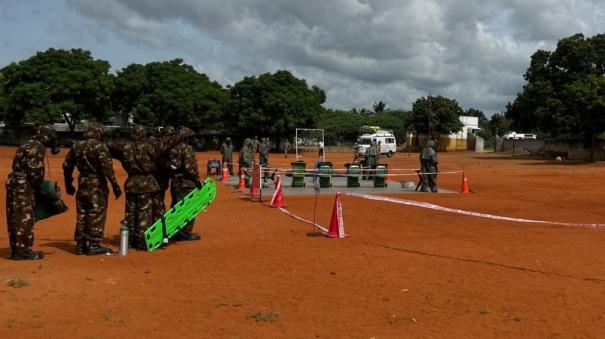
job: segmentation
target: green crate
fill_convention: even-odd
[[[387,187],[386,178],[388,173],[387,166],[387,165],[386,165],[381,164],[377,165],[374,173],[375,173],[373,180],[373,186],[376,187]]]
[[[320,187],[324,188],[328,188],[332,186],[331,182],[332,168],[332,163],[330,162],[320,162],[319,164],[318,162],[318,167],[317,171],[319,176]]]
[[[361,172],[361,168],[359,164],[346,164],[347,170],[347,187],[360,187],[359,179]]]
[[[305,187],[306,162],[302,161],[291,162],[292,170],[292,187]]]

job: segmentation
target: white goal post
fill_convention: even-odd
[[[295,142],[296,158],[298,160],[304,156],[299,155],[299,149],[303,154],[303,151],[309,151],[309,146],[314,152],[316,149],[319,158],[319,154],[320,142],[323,147],[323,151],[321,157],[324,162],[326,154],[325,150],[324,129],[296,128]]]

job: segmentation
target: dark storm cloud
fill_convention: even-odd
[[[602,1],[555,0],[435,1],[365,0],[285,0],[183,1],[165,0],[67,0],[68,4],[84,15],[111,29],[119,36],[152,49],[172,48],[183,53],[188,62],[224,83],[234,82],[247,75],[287,68],[328,91],[328,105],[342,108],[370,106],[373,101],[384,100],[392,107],[409,108],[414,99],[429,92],[454,97],[465,107],[476,107],[490,112],[502,110],[521,88],[522,76],[531,55],[537,48],[552,48],[559,38],[579,32],[591,35],[605,30]]]

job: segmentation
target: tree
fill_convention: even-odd
[[[375,114],[379,114],[384,112],[388,110],[386,104],[382,101],[378,101],[373,104],[373,110]]]
[[[51,123],[63,118],[69,123],[69,127],[73,131],[78,120],[92,118],[100,121],[104,121],[110,109],[110,96],[113,89],[113,85],[111,77],[108,73],[110,66],[106,61],[93,59],[90,52],[80,49],[64,50],[51,48],[44,52],[40,52],[26,60],[6,66],[0,72],[5,76],[5,84],[3,90],[7,123],[13,128],[18,128],[23,122],[42,123]]]
[[[539,50],[532,55],[530,65],[524,76],[526,82],[522,92],[518,94],[514,102],[507,105],[506,117],[512,120],[512,127],[519,130],[536,132],[553,137],[582,137],[592,145],[591,160],[594,160],[595,140],[597,135],[605,131],[602,121],[604,113],[600,107],[602,100],[601,80],[605,73],[605,34],[600,34],[587,39],[581,34],[577,34],[570,37],[560,39],[554,52]]]
[[[244,136],[254,134],[273,136],[291,135],[297,127],[314,127],[324,109],[322,105],[326,98],[325,92],[315,85],[310,89],[305,80],[296,78],[289,71],[281,70],[273,74],[267,73],[257,76],[246,77],[232,86],[229,91],[229,99],[226,118],[232,131],[235,135]]]
[[[222,128],[221,119],[226,101],[228,95],[219,83],[210,81],[207,75],[199,73],[191,66],[184,63],[182,59],[175,59],[170,61],[149,63],[145,65],[132,64],[119,71],[115,81],[116,89],[113,98],[114,106],[124,121],[132,112],[135,122],[153,126],[158,125],[173,125],[196,126],[212,129]]]
[[[463,110],[456,100],[447,98],[440,96],[421,97],[415,101],[413,105],[410,117],[410,125],[417,134],[422,134],[431,136],[433,134],[437,135],[454,133],[460,131],[463,126],[458,117],[463,114]]]
[[[359,112],[336,110],[328,109],[321,113],[317,126],[319,128],[324,129],[324,136],[326,144],[336,145],[348,142],[352,142],[358,138],[358,131],[361,126],[368,124],[368,118],[367,114],[357,113]]]

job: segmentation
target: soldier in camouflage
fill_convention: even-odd
[[[430,188],[431,192],[438,193],[437,182],[438,162],[438,158],[435,149],[435,142],[432,140],[428,140],[426,147],[423,148],[420,155],[421,173],[422,181],[421,192],[428,192],[428,188]]]
[[[121,196],[122,192],[117,182],[113,167],[113,163],[107,145],[101,141],[103,125],[92,122],[88,126],[84,134],[84,140],[74,144],[68,153],[63,164],[66,193],[72,195],[76,192],[76,200],[77,218],[74,238],[76,242],[76,254],[94,255],[112,253],[112,250],[99,245],[103,240],[108,200],[108,192],[107,181],[111,184],[116,200]],[[74,168],[78,168],[78,191],[73,185],[73,174]]]
[[[171,180],[171,198],[172,196],[171,206],[173,207],[195,188],[202,186],[199,178],[198,163],[194,148],[188,142],[182,142],[171,149],[168,155],[168,163],[172,173]],[[195,221],[191,221],[188,225],[179,232],[173,236],[172,240],[181,241],[185,241],[200,240],[200,236],[192,233]]]
[[[165,199],[166,191],[170,188],[169,183],[171,174],[170,172],[170,168],[167,164],[169,159],[168,160],[167,154],[162,154],[158,159],[156,164],[157,170],[155,176],[160,188],[154,200],[158,205],[153,207],[153,220],[159,219],[164,213],[166,209],[165,206]],[[161,138],[175,133],[175,128],[171,126],[167,126],[159,129],[158,137]]]
[[[232,159],[233,147],[230,136],[229,138],[228,136],[222,144],[221,147],[222,163],[227,163],[229,174],[230,175],[234,175],[233,170],[233,161]]]
[[[12,164],[12,171],[9,175],[6,184],[6,206],[7,224],[12,260],[34,260],[43,258],[43,253],[32,251],[34,241],[35,205],[35,194],[40,188],[44,180],[45,169],[44,160],[47,146],[52,149],[52,154],[58,154],[60,149],[57,143],[56,133],[51,126],[40,126],[32,138],[17,149]]]
[[[269,156],[270,146],[269,139],[267,138],[261,138],[261,143],[259,151],[260,155],[259,158],[259,162],[262,167],[267,168],[269,165]],[[263,182],[266,182],[268,172],[264,171],[263,174]]]
[[[170,149],[187,137],[193,136],[193,132],[188,128],[183,128],[177,133],[152,140],[147,139],[145,126],[134,125],[130,141],[116,141],[108,143],[111,155],[120,161],[128,176],[124,187],[126,194],[125,220],[131,230],[130,242],[132,247],[138,249],[146,249],[144,234],[147,228],[155,222],[153,208],[160,205],[157,199],[160,187],[155,177],[157,173],[157,161],[159,157],[168,153]]]
[[[252,140],[248,138],[246,138],[243,143],[243,145],[239,153],[239,160],[238,162],[240,171],[243,169],[248,170],[252,165],[253,156],[252,152]]]

